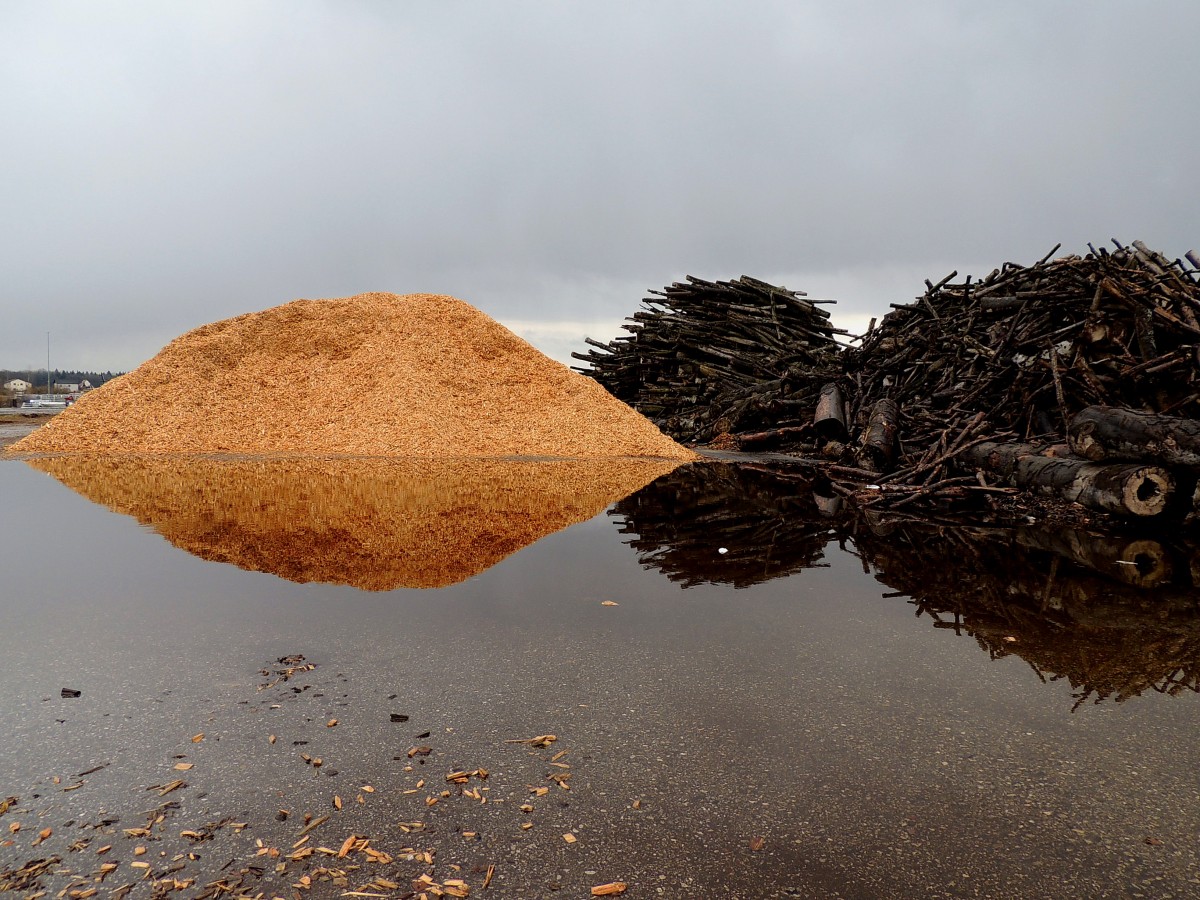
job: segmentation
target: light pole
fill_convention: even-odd
[[[47,351],[46,384],[46,390],[47,400],[51,400],[50,393],[51,393],[50,386],[50,332],[47,330]]]

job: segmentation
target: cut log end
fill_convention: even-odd
[[[1140,469],[1126,480],[1122,494],[1125,508],[1132,514],[1142,516],[1154,516],[1164,512],[1174,487],[1173,482],[1168,473],[1156,467],[1146,467]]]

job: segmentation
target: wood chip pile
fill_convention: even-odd
[[[497,456],[530,455],[559,457],[646,456],[683,459],[694,456],[593,381],[548,358],[489,317],[460,300],[444,296],[370,293],[343,299],[303,300],[201,327],[174,340],[151,361],[89,393],[46,426],[10,448],[10,452],[207,452],[435,456]]]
[[[439,587],[464,581],[542,537],[601,513],[608,505],[675,468],[677,461],[658,459],[541,460],[369,458],[230,458],[172,454],[132,455],[61,454],[30,459],[30,463],[90,499],[155,530],[174,545],[201,558],[270,573],[293,581],[347,584],[366,590]]]
[[[833,335],[846,333],[832,327],[829,313],[803,294],[745,276],[735,280],[714,282],[688,276],[685,283],[675,283],[643,300],[644,309],[634,313],[623,328],[631,333],[605,344],[589,339],[592,350],[572,355],[590,366],[578,370],[596,379],[613,394],[647,416],[677,440],[706,443],[718,435],[805,424],[823,380],[836,375],[838,347]]]

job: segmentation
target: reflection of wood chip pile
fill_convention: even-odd
[[[830,522],[823,519],[807,483],[745,466],[708,463],[684,466],[617,503],[610,514],[623,521],[621,532],[636,535],[630,543],[644,567],[657,569],[686,587],[710,583],[747,587],[821,564]]]
[[[601,513],[608,505],[671,469],[673,461],[621,459],[524,462],[477,459],[442,460],[281,458],[248,460],[191,456],[95,456],[74,455],[33,458],[30,463],[92,500],[154,528],[171,543],[202,558],[272,573],[293,581],[348,584],[372,591],[401,587],[439,587],[467,579],[544,536]]]
[[[204,326],[178,338],[135,371],[105,384],[13,448],[17,451],[320,453],[433,456],[543,455],[560,457],[649,456],[685,458],[691,455],[590,380],[549,359],[489,317],[456,298],[429,295],[366,294],[339,300],[304,300]]]
[[[983,498],[1009,486],[1041,490],[1100,509],[1147,516],[1162,510],[1175,482],[1168,466],[1196,466],[1195,460],[1163,458],[1162,447],[1189,439],[1191,455],[1200,460],[1200,439],[1182,423],[1200,415],[1200,288],[1194,254],[1175,262],[1138,243],[1023,266],[1007,263],[982,280],[942,278],[913,303],[899,305],[861,339],[861,346],[837,353],[824,313],[797,297],[776,303],[785,292],[764,288],[756,300],[732,289],[742,282],[698,282],[666,289],[661,309],[636,314],[631,336],[585,356],[593,376],[680,439],[706,441],[721,436],[718,446],[760,450],[773,446],[841,465],[826,474],[848,494],[872,482],[871,505]],[[1050,445],[1065,444],[1075,416],[1092,417],[1072,441],[1079,460],[1059,447],[1052,462],[1040,458]],[[1143,467],[1118,478],[1085,461],[1136,460]],[[1129,423],[1125,409],[1169,417],[1148,423]],[[773,330],[773,319],[783,307],[790,310],[788,326]],[[1079,445],[1092,434],[1086,454]],[[990,472],[982,483],[975,470]]]
[[[707,441],[724,432],[741,432],[805,424],[822,381],[836,371],[836,331],[829,322],[829,313],[800,293],[744,276],[737,280],[712,282],[688,276],[687,283],[676,283],[642,301],[647,309],[635,312],[626,328],[631,334],[605,344],[589,340],[594,349],[574,356],[591,364],[590,374],[621,399],[651,419],[678,440]]]
[[[1071,684],[1078,705],[1089,699],[1122,701],[1150,690],[1171,694],[1200,690],[1200,610],[1195,599],[1199,576],[1196,547],[1173,547],[1154,540],[1108,537],[1067,529],[1000,529],[940,528],[910,521],[871,529],[859,522],[853,543],[880,581],[913,597],[919,613],[932,617],[935,626],[969,634],[995,658],[1015,654],[1027,661],[1042,680],[1065,678]]]

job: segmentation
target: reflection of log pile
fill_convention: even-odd
[[[222,458],[199,456],[71,456],[31,458],[29,464],[50,474],[88,498],[151,527],[176,546],[202,558],[271,573],[293,581],[347,584],[369,590],[444,586],[469,578],[544,536],[597,515],[613,502],[678,465],[672,461],[636,459],[560,460],[529,462],[473,459],[338,458]]]
[[[686,465],[617,503],[609,514],[622,521],[621,532],[635,536],[629,543],[638,554],[643,567],[660,569],[667,577],[688,587],[706,583],[727,584],[742,588],[820,565],[830,526],[807,482],[751,467],[706,463]]]
[[[995,658],[1015,654],[1027,661],[1042,679],[1066,678],[1074,689],[1078,704],[1090,698],[1124,700],[1150,689],[1172,694],[1185,690],[1200,691],[1200,611],[1190,563],[1192,552],[1170,547],[1154,539],[1106,537],[1071,530],[950,528],[907,522],[873,529],[860,522],[853,543],[881,582],[912,597],[919,614],[930,615],[937,627],[968,633]]]
[[[631,334],[604,344],[588,339],[594,350],[573,356],[592,365],[580,371],[597,379],[613,394],[647,416],[675,439],[705,442],[722,433],[809,426],[818,390],[837,365],[837,347],[828,313],[802,294],[744,276],[737,280],[710,282],[688,276],[687,283],[675,283],[642,302],[648,309],[635,312],[625,329]]]

